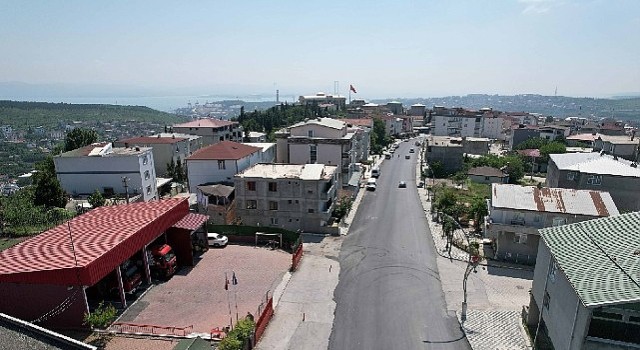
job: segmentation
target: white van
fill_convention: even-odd
[[[377,166],[373,168],[371,172],[371,177],[376,178],[378,178],[380,175],[380,170]]]

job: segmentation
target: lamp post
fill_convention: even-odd
[[[467,264],[465,270],[463,280],[463,298],[461,314],[461,320],[463,324],[467,318],[467,281],[470,274],[472,272],[476,273],[477,272],[476,268],[481,260],[479,253],[475,247],[472,248],[471,243],[469,240],[469,235],[462,227],[459,222],[449,215],[441,212],[442,215],[447,217],[455,223],[458,228],[462,231],[465,237],[467,242],[468,252]],[[451,246],[452,242],[449,243]],[[444,226],[444,220],[443,223]]]

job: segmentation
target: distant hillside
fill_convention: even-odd
[[[47,128],[57,127],[59,123],[68,123],[74,121],[93,122],[97,121],[104,122],[116,121],[121,122],[128,121],[147,122],[161,124],[172,124],[186,120],[184,117],[177,117],[171,114],[154,110],[147,107],[110,105],[32,102],[0,101],[0,125],[10,125],[17,129],[25,129],[40,126]]]
[[[619,99],[574,98],[574,97],[534,95],[530,94],[510,96],[477,94],[462,96],[452,96],[437,98],[423,98],[405,99],[401,98],[395,99],[407,106],[417,103],[425,104],[429,108],[438,105],[449,107],[460,107],[474,109],[490,107],[496,110],[513,112],[520,111],[531,112],[560,117],[573,116],[583,116],[612,117],[625,120],[640,122],[640,97]],[[392,100],[375,100],[375,103],[385,103]]]

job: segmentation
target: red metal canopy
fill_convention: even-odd
[[[188,198],[181,198],[124,205],[99,207],[21,243],[0,253],[0,282],[65,285],[80,285],[91,286],[104,277],[136,252],[189,214]],[[74,250],[77,260],[77,268],[73,252]],[[73,239],[73,250],[71,243]]]
[[[201,227],[208,220],[208,216],[200,214],[190,213],[185,216],[178,222],[171,227],[180,229],[184,229],[194,231]]]

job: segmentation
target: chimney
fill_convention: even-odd
[[[125,144],[125,148],[129,148],[129,143],[125,142],[124,146]]]

